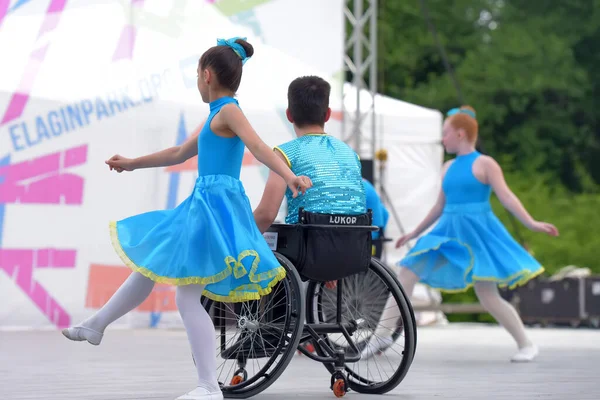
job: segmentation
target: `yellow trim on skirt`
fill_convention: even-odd
[[[238,255],[237,259],[231,256],[225,258],[226,268],[217,274],[207,277],[199,277],[171,278],[158,275],[146,268],[136,265],[127,255],[121,245],[118,237],[117,224],[114,220],[109,223],[111,241],[114,249],[124,264],[134,271],[139,273],[155,282],[179,286],[193,284],[200,284],[205,285],[215,283],[221,281],[229,276],[233,273],[236,278],[243,276],[248,273],[251,283],[242,285],[231,290],[229,294],[225,296],[213,293],[205,289],[202,294],[206,297],[212,300],[222,302],[241,302],[260,299],[260,297],[270,294],[274,286],[286,277],[286,272],[284,268],[280,266],[272,270],[255,275],[260,260],[257,252],[253,250],[247,250],[243,251]],[[241,263],[244,258],[250,256],[255,256],[249,274]],[[271,279],[266,288],[257,283]]]

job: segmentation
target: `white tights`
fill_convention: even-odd
[[[527,336],[522,322],[514,307],[500,296],[497,285],[493,282],[487,282],[481,281],[475,283],[474,288],[477,296],[481,304],[496,320],[501,325],[506,329],[516,342],[519,350],[532,344]],[[400,315],[399,311],[395,304],[394,298],[390,296],[380,319],[380,323],[376,331],[377,335],[385,337],[390,336],[391,332],[396,328],[396,324]],[[407,268],[399,268],[398,277],[408,297],[411,297],[415,286],[419,279],[417,275]]]
[[[201,295],[205,285],[187,285],[177,287],[176,302],[185,327],[195,362],[198,375],[198,386],[213,392],[219,390],[216,374],[216,350],[214,326],[210,317],[200,302]],[[103,333],[107,326],[137,307],[151,294],[155,282],[135,271],[128,278],[106,304],[96,313],[80,325],[102,333]]]

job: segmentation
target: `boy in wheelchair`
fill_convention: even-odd
[[[285,115],[293,125],[297,138],[274,148],[277,155],[285,161],[295,174],[302,173],[311,178],[314,186],[302,196],[293,197],[285,182],[276,174],[270,172],[262,198],[254,213],[255,221],[261,233],[265,232],[275,220],[285,195],[288,209],[285,221],[288,225],[298,223],[298,215],[300,207],[309,212],[350,216],[366,214],[366,196],[362,178],[359,156],[344,142],[326,134],[324,126],[331,114],[329,106],[330,84],[317,76],[299,77],[290,83],[288,90],[288,108]]]
[[[325,80],[314,76],[297,78],[289,84],[287,118],[293,125],[297,138],[274,148],[275,153],[286,162],[294,173],[308,176],[314,185],[302,196],[294,197],[284,182],[275,174],[270,174],[261,200],[253,214],[260,233],[272,232],[275,243],[271,248],[286,271],[286,276],[263,301],[237,305],[220,324],[221,359],[232,361],[233,379],[222,389],[233,397],[243,398],[262,391],[276,379],[297,351],[322,364],[331,372],[331,388],[339,398],[350,388],[360,393],[379,394],[388,392],[397,386],[406,374],[414,356],[416,333],[413,328],[410,306],[404,301],[401,289],[384,266],[371,257],[372,233],[375,228],[371,212],[368,208],[359,157],[349,146],[325,133],[324,126],[330,116],[329,101],[330,86]],[[378,320],[389,293],[394,298],[409,332],[400,342],[403,349],[394,353],[400,356],[377,367],[376,372],[369,372],[369,365],[354,366],[362,357],[362,351],[372,338],[372,324]],[[266,366],[250,378],[246,369],[250,361],[267,359]],[[288,202],[285,224],[273,224],[285,196]],[[226,334],[226,321],[236,321],[233,334]]]
[[[285,115],[293,125],[297,138],[278,146],[274,150],[278,156],[282,158],[296,174],[301,172],[312,179],[313,187],[302,196],[294,197],[283,180],[276,174],[270,173],[262,198],[254,213],[255,221],[261,233],[266,232],[275,220],[285,195],[287,202],[287,215],[285,219],[286,224],[298,224],[300,209],[313,213],[346,216],[364,215],[366,211],[366,196],[359,157],[347,144],[325,133],[324,126],[331,114],[329,106],[330,84],[320,77],[307,76],[298,78],[291,82],[288,89],[288,108]],[[311,346],[307,346],[307,350],[312,351]]]

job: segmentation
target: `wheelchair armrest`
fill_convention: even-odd
[[[352,230],[377,231],[378,231],[379,227],[371,225],[332,225],[310,224],[298,224],[302,229],[315,230],[333,230],[337,229]]]
[[[288,228],[293,227],[298,225],[300,224],[294,224],[278,223],[274,223],[270,225],[269,229],[272,228]]]
[[[273,223],[269,228],[269,230],[286,229],[291,229],[295,227],[299,227],[302,229],[359,229],[367,231],[378,231],[379,227],[372,225],[339,225],[317,224],[293,224],[277,223]]]

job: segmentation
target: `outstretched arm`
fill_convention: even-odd
[[[537,221],[530,215],[516,195],[511,191],[506,182],[500,165],[491,157],[486,157],[482,159],[485,170],[486,179],[491,186],[502,205],[521,222],[524,226],[533,231],[544,232],[553,236],[558,236],[558,230],[553,225],[546,223]]]
[[[418,236],[424,231],[428,229],[441,215],[445,206],[446,202],[445,194],[441,188],[437,198],[436,202],[430,211],[421,223],[413,230],[412,235],[413,238]],[[442,168],[441,175],[441,179],[442,183],[449,166],[450,167],[454,160],[449,160],[444,163]]]
[[[528,228],[532,226],[535,221],[523,206],[521,202],[508,186],[506,182],[500,165],[491,157],[486,157],[481,161],[484,161],[485,174],[488,182],[491,186],[502,205],[518,219],[522,224]]]
[[[446,202],[445,195],[441,187],[436,202],[429,212],[419,225],[411,232],[398,239],[396,243],[396,249],[402,246],[410,240],[419,236],[422,232],[426,230],[441,216]],[[442,182],[447,170],[453,161],[453,159],[444,163],[442,170],[441,176]]]
[[[438,220],[442,213],[445,205],[445,195],[441,188],[436,202],[430,211],[420,224],[414,229],[410,235],[413,238],[418,237],[421,233],[429,228],[434,222]]]
[[[172,147],[149,155],[131,159],[116,155],[106,161],[111,170],[116,170],[117,172],[128,171],[144,168],[162,167],[180,164],[197,154],[197,135],[181,145]]]
[[[300,187],[302,194],[313,185],[307,177],[298,177],[294,174],[283,160],[275,154],[275,152],[264,143],[252,127],[240,109],[234,105],[226,105],[220,111],[230,130],[234,132],[243,142],[256,159],[283,178],[286,183],[296,198],[297,192],[297,188]]]

